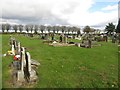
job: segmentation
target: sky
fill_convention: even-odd
[[[68,25],[82,27],[88,25],[95,28],[99,28],[103,29],[109,22],[113,22],[116,26],[117,25],[118,19],[118,0],[2,0],[2,3],[0,3],[0,9],[1,7],[0,14],[0,23],[20,24],[30,24],[55,25]]]

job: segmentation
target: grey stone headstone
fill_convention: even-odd
[[[24,71],[21,71],[21,70],[17,72],[17,81],[22,82],[24,82],[25,81],[24,76]]]
[[[31,60],[30,53],[28,52],[26,52],[28,59],[28,70],[30,73],[31,69]]]
[[[11,50],[13,55],[15,55],[15,52],[13,51],[15,51],[14,46],[15,45],[12,45],[12,49]]]
[[[22,47],[22,52],[21,50],[22,54],[22,59],[23,67],[27,66],[26,65],[25,54],[25,49],[26,48]]]
[[[37,76],[36,72],[33,68],[29,73],[30,73],[30,81],[36,81],[38,77]]]

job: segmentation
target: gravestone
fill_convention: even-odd
[[[25,68],[26,64],[25,55],[25,47],[22,47],[21,50],[23,54],[23,65]]]
[[[28,59],[28,70],[30,73],[31,69],[31,60],[30,53],[28,52],[26,52]]]
[[[67,36],[64,36],[64,43],[68,44],[67,43]]]
[[[80,47],[81,44],[79,43],[74,44],[78,47]]]
[[[115,43],[116,42],[116,38],[114,37],[112,37],[112,43]]]
[[[27,63],[28,63],[27,69],[28,68],[29,75],[28,78],[29,76],[29,81],[36,81],[37,79],[38,78],[35,70],[31,68],[31,60],[30,53],[28,52],[26,52],[28,59],[27,57],[28,61]]]
[[[20,42],[17,42],[16,50],[16,54],[19,55],[20,55],[21,52],[19,51],[21,51]]]
[[[62,35],[60,35],[60,42],[62,42]]]
[[[12,50],[11,48],[12,54],[13,55],[15,55],[15,49],[13,44],[12,46]]]
[[[20,42],[18,42],[18,53],[20,56],[21,47],[20,46]]]
[[[13,39],[14,40],[12,36],[10,34],[9,44],[11,47],[13,43]]]
[[[105,33],[103,37],[106,42],[108,41],[107,33],[106,35]]]
[[[51,37],[52,41],[54,41],[54,34],[52,34]]]
[[[19,71],[18,69],[17,76],[17,81],[22,82],[26,81],[24,79],[24,67],[25,55],[24,51],[21,51],[21,62],[20,63],[21,67]]]

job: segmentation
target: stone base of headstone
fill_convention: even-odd
[[[116,40],[114,39],[112,39],[112,43],[115,43]]]
[[[74,44],[78,47],[80,47],[80,43],[78,43]]]
[[[18,71],[17,74],[17,81],[20,82],[24,82],[25,80],[24,76],[24,72],[22,71]]]
[[[30,73],[30,82],[38,81],[36,80],[38,79],[36,71],[32,69],[29,73]]]

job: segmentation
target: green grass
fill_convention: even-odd
[[[117,45],[110,43],[112,42],[105,43],[107,42],[99,42],[103,45],[102,46],[94,47],[90,49],[84,48],[79,48],[74,46],[66,47],[53,47],[42,43],[42,40],[41,40],[37,38],[29,38],[22,35],[15,35],[16,39],[21,42],[22,46],[25,46],[30,53],[32,58],[33,59],[38,60],[41,64],[38,69],[37,71],[39,76],[39,82],[32,87],[37,88],[84,88],[91,88],[95,87],[100,88],[107,88],[112,87],[113,84],[115,86],[113,87],[118,87],[118,50]],[[11,87],[9,82],[11,81],[9,71],[10,70],[8,66],[12,60],[12,56],[6,56],[8,57],[3,57],[2,61],[3,75],[3,88]],[[3,35],[2,38],[3,39],[2,46],[3,53],[7,52],[9,49],[8,43],[9,39],[9,35]]]
[[[0,89],[2,89],[2,36],[0,36]]]

